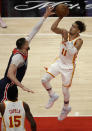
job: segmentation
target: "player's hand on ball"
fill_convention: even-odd
[[[50,6],[49,5],[46,9],[46,11],[44,15],[45,18],[47,18],[47,17],[52,15],[56,13],[54,12],[53,11],[54,7]]]

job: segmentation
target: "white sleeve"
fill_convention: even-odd
[[[26,40],[30,43],[33,38],[40,29],[44,22],[46,18],[42,17],[39,23],[34,27],[32,31],[26,38]]]
[[[22,54],[17,54],[13,56],[11,62],[11,64],[14,64],[17,68],[24,63],[24,60],[22,56],[20,55]]]

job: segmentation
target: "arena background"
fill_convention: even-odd
[[[70,9],[70,16],[92,16],[92,0],[86,0],[84,3],[84,0],[38,0],[40,1],[36,0],[31,1],[33,0],[0,0],[1,1],[2,9],[2,16],[5,17],[3,16],[12,17],[30,17],[30,16],[34,17],[38,17],[42,16],[46,6],[49,4],[53,5],[57,4],[56,5],[60,3],[61,1],[61,3],[65,3],[68,4],[68,5]]]
[[[35,118],[37,125],[37,131],[92,131],[92,43],[91,45],[92,37],[92,18],[88,16],[92,16],[92,0],[87,0],[84,4],[84,0],[56,0],[58,1],[52,0],[47,1],[43,0],[36,1],[38,0],[31,1],[33,0],[0,0],[0,12],[3,18],[8,27],[6,29],[0,28],[0,62],[1,60],[0,69],[0,79],[3,77],[11,52],[15,47],[15,43],[17,39],[21,37],[25,37],[32,29],[41,18],[33,18],[42,16],[45,10],[45,7],[49,4],[53,5],[62,2],[67,3],[70,8],[70,17],[65,17],[60,24],[61,28],[63,26],[69,29],[72,23],[76,20],[82,20],[87,26],[87,31],[82,34],[81,35],[83,39],[84,43],[77,60],[77,68],[74,76],[73,83],[71,90],[71,98],[70,103],[72,107],[72,111],[69,115],[63,122],[58,122],[57,117],[60,112],[61,108],[63,105],[63,97],[61,89],[61,78],[59,75],[52,83],[53,87],[55,91],[59,94],[60,98],[50,110],[46,110],[44,107],[48,100],[48,95],[45,91],[41,84],[41,79],[45,72],[44,66],[49,66],[55,57],[58,56],[59,47],[59,43],[61,40],[61,36],[56,35],[52,33],[50,29],[52,24],[57,18],[49,18],[42,27],[40,31],[33,40],[31,44],[31,49],[29,55],[29,61],[27,73],[22,83],[27,87],[32,89],[36,93],[32,94],[22,91],[19,87],[19,100],[26,101],[29,105],[32,113]],[[31,131],[28,121],[26,119],[26,125],[27,131]],[[18,18],[22,16],[24,18]],[[82,17],[86,16],[88,17]],[[1,124],[1,118],[0,121]]]

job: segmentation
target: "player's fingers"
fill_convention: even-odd
[[[50,9],[50,5],[49,4],[46,8],[46,10],[49,10]]]
[[[31,90],[31,91],[28,92],[34,93],[35,92]]]
[[[49,4],[47,8],[51,11],[55,8],[50,5]]]
[[[51,11],[55,8],[51,6],[51,8],[50,6]]]
[[[54,6],[49,6],[49,7],[52,11],[54,8]]]

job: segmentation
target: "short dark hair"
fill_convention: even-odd
[[[25,38],[21,38],[16,41],[16,45],[18,49],[21,49],[24,44],[25,44],[26,40]]]
[[[80,21],[75,21],[76,25],[77,24],[80,31],[80,33],[87,31],[86,30],[86,26],[84,22]]]
[[[16,85],[12,85],[14,86],[10,86],[7,91],[7,99],[11,101],[16,100],[17,100],[18,96],[18,90]]]

